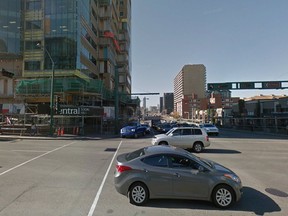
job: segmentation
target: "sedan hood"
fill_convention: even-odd
[[[234,173],[233,171],[220,164],[215,162],[211,160],[201,158],[199,159],[211,168],[219,172],[224,173]]]
[[[214,163],[214,169],[215,169],[220,172],[227,173],[235,173],[233,171],[227,168],[220,164],[216,163]]]

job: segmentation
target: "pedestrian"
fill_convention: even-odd
[[[36,135],[37,129],[36,124],[33,122],[31,126],[31,135],[35,136]]]
[[[6,124],[11,125],[11,121],[9,117],[7,115],[6,117],[5,121],[6,119]]]

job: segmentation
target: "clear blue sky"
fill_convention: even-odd
[[[159,92],[161,97],[166,92],[173,92],[173,79],[185,64],[204,64],[206,67],[207,83],[226,82],[288,80],[288,0],[132,0],[132,92]],[[240,98],[263,94],[288,94],[288,90],[264,90],[260,91],[242,90],[233,90],[231,96]],[[159,96],[148,96],[147,106],[159,104]]]

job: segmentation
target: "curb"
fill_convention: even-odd
[[[261,131],[255,131],[245,130],[230,128],[219,128],[219,130],[228,131],[240,132],[248,134],[256,134],[260,135],[275,136],[286,138],[288,137],[288,133],[286,136],[286,134],[278,133],[267,132]]]

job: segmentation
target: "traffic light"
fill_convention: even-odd
[[[14,74],[10,72],[9,72],[3,68],[2,69],[2,76],[8,77],[9,78],[13,78]]]

